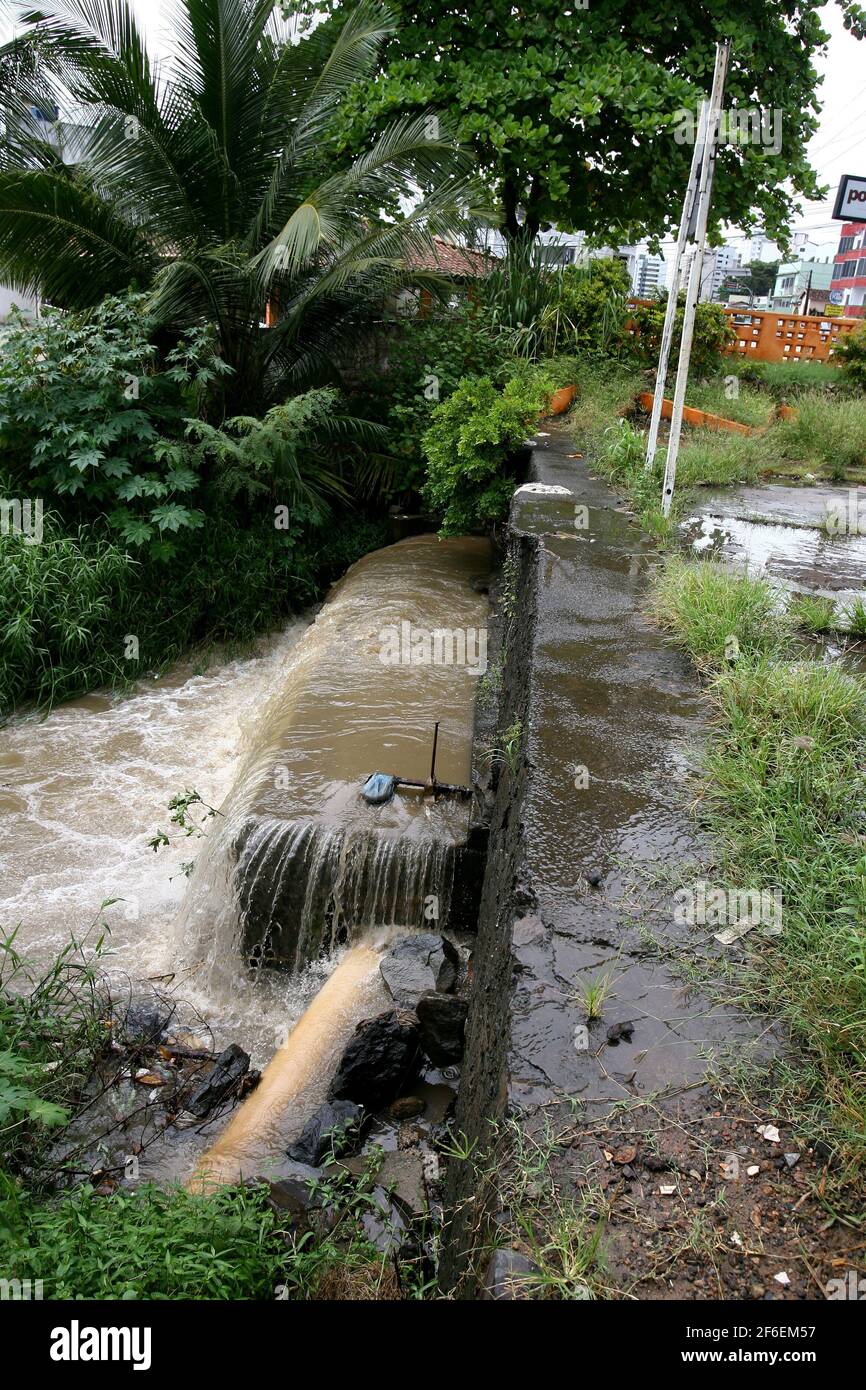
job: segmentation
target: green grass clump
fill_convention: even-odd
[[[796,628],[809,633],[819,634],[834,630],[837,626],[836,611],[833,601],[821,595],[809,594],[799,594],[794,596],[789,607],[790,618]]]
[[[763,661],[721,672],[709,691],[717,709],[718,729],[705,754],[702,818],[720,847],[720,869],[728,883],[781,890],[783,935],[760,948],[746,980],[755,1005],[783,1017],[806,1050],[803,1089],[830,1103],[832,1140],[846,1164],[860,1169],[866,1162],[866,829],[862,813],[866,795],[866,683],[837,666],[808,662]]]
[[[689,385],[686,397],[686,405],[750,426],[757,427],[766,426],[773,408],[773,403],[764,392],[746,384],[731,383],[736,389],[736,395],[732,396],[729,391],[729,384],[725,378],[719,377],[707,382],[696,382]]]
[[[866,399],[838,399],[816,392],[806,392],[796,401],[796,418],[778,422],[773,428],[784,458],[807,461],[827,472],[832,480],[844,481],[851,470],[860,470],[866,463]]]
[[[751,386],[766,393],[773,401],[792,400],[802,393],[808,391],[817,391],[846,394],[850,390],[839,367],[818,361],[786,362],[749,361],[745,359],[732,359],[729,371]]]
[[[856,599],[846,607],[843,613],[845,630],[857,637],[866,637],[866,603],[861,599]]]
[[[267,1186],[225,1187],[208,1196],[192,1195],[180,1189],[163,1190],[148,1184],[101,1198],[86,1186],[47,1202],[30,1202],[7,1182],[0,1234],[0,1257],[6,1278],[43,1280],[45,1299],[237,1300],[273,1299],[286,1271],[287,1249],[276,1219],[267,1204]]]
[[[577,441],[577,447],[588,452],[595,449],[600,442],[605,430],[624,412],[630,408],[636,394],[647,387],[647,377],[642,371],[630,365],[612,361],[603,365],[586,362],[576,378],[579,388],[577,398],[569,413],[569,423]]]
[[[652,590],[651,609],[658,624],[689,652],[697,664],[704,668],[720,668],[733,660],[757,658],[778,652],[790,627],[790,621],[782,610],[776,590],[764,579],[738,576],[712,561],[689,561],[672,556],[657,576]]]
[[[706,429],[693,429],[684,433],[677,465],[677,487],[682,488],[700,485],[722,486],[754,483],[765,472],[773,468],[778,463],[779,455],[770,436],[744,436]]]

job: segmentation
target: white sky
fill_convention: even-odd
[[[843,28],[841,11],[836,3],[827,3],[822,12],[824,27],[831,35],[826,55],[816,61],[824,81],[818,92],[824,104],[819,127],[809,147],[809,152],[822,184],[829,184],[831,188],[822,202],[804,204],[802,214],[793,221],[792,230],[806,229],[814,241],[836,239],[839,224],[832,221],[831,213],[839,180],[844,173],[866,174],[866,40],[859,43]],[[166,0],[132,0],[154,52],[164,51],[166,46],[164,15],[168,8]],[[0,36],[7,38],[12,28],[0,12]],[[784,120],[781,135],[784,141]]]

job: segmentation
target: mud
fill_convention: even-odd
[[[498,1241],[524,1243],[520,1215],[503,1195],[508,1160],[498,1157],[508,1116],[551,1149],[549,1176],[563,1199],[577,1198],[605,1230],[607,1296],[664,1296],[714,1297],[815,1296],[815,1283],[833,1276],[833,1258],[846,1259],[844,1236],[822,1239],[809,1155],[785,1173],[759,1158],[762,1182],[737,1185],[726,1208],[722,1159],[739,1146],[744,1171],[761,1145],[754,1126],[769,1119],[758,1096],[729,1110],[718,1098],[719,1079],[747,1063],[770,1067],[785,1047],[781,1033],[724,997],[688,984],[689,969],[720,954],[711,927],[682,923],[675,908],[674,885],[696,881],[707,854],[688,808],[690,771],[707,716],[695,671],[644,618],[646,584],[654,558],[648,542],[564,434],[551,434],[533,454],[531,476],[541,489],[519,489],[512,507],[509,561],[516,595],[508,628],[499,727],[522,722],[522,758],[498,784],[476,952],[476,984],[467,1027],[467,1054],[454,1127],[474,1146],[472,1159],[452,1167],[447,1197],[454,1210],[443,1268],[444,1285],[462,1297],[476,1297],[495,1225]],[[642,1159],[667,1143],[677,1164],[674,1201]],[[789,1285],[774,1284],[769,1264],[784,1257],[791,1266]],[[786,1225],[784,1214],[805,1192],[810,1199]],[[695,1249],[691,1265],[676,1264],[688,1239]],[[760,1236],[768,1262],[753,1253]]]

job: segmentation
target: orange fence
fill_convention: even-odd
[[[737,337],[728,352],[739,357],[775,362],[784,361],[832,361],[839,336],[859,326],[864,321],[852,318],[794,315],[771,310],[759,310],[738,306],[723,309]],[[626,331],[633,335],[636,327],[634,321],[626,323]],[[631,300],[633,304],[650,304],[649,300]]]
[[[737,337],[729,351],[737,356],[772,362],[810,360],[829,361],[833,359],[836,345],[840,335],[849,332],[860,324],[860,320],[837,317],[825,318],[810,316],[785,314],[778,311],[762,311],[743,308],[726,308],[725,313]]]

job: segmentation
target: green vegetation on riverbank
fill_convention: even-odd
[[[737,577],[714,563],[670,560],[656,578],[651,609],[658,622],[708,675],[707,691],[713,712],[710,737],[701,759],[698,816],[718,847],[713,880],[723,887],[781,892],[782,935],[766,936],[758,926],[744,939],[746,963],[736,991],[754,1010],[784,1020],[803,1051],[788,1080],[807,1138],[819,1137],[835,1158],[843,1179],[866,1167],[866,824],[866,680],[851,671],[812,660],[798,643],[776,592],[766,581]]]

